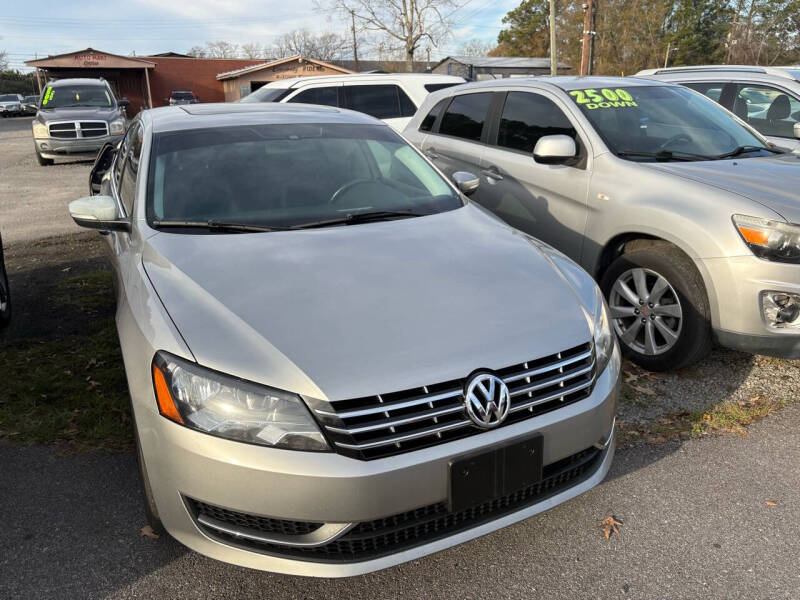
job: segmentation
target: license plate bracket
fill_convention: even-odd
[[[491,448],[452,459],[449,463],[449,473],[448,508],[449,512],[459,512],[469,507],[507,495],[541,481],[543,464],[543,436],[539,433],[513,439]]]

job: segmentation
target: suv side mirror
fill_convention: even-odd
[[[800,139],[800,122],[796,122],[793,126],[793,134],[794,138],[799,139]]]
[[[458,171],[453,173],[451,177],[456,186],[460,192],[467,196],[472,195],[478,188],[481,180],[475,175],[471,173],[462,171]]]
[[[69,207],[70,215],[78,226],[105,231],[131,231],[131,224],[129,220],[121,218],[115,200],[109,196],[98,195],[83,198],[70,202]]]
[[[118,105],[121,107],[127,107],[130,103],[130,101],[129,100],[125,98],[122,98],[118,100]]]
[[[537,142],[534,149],[533,156],[535,161],[542,164],[563,164],[574,158],[577,153],[577,148],[574,140],[570,136],[558,134],[560,135],[550,135],[541,137]]]

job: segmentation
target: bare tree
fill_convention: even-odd
[[[435,47],[449,35],[452,26],[447,17],[458,7],[457,0],[321,0],[320,8],[338,13],[343,17],[354,18],[364,31],[377,33],[387,38],[388,46],[398,46],[402,48],[407,71],[412,72],[414,57],[422,42],[426,41]]]
[[[253,59],[262,59],[267,58],[267,50],[265,46],[257,42],[249,42],[241,45],[241,53],[244,58]]]
[[[329,32],[317,34],[313,33],[307,29],[299,29],[287,33],[280,37],[275,44],[274,52],[279,59],[295,55],[299,55],[324,61],[328,61],[341,58],[342,54],[351,51],[351,44],[347,36]]]
[[[187,51],[187,55],[197,58],[206,58],[208,54],[205,46],[196,45],[191,48]]]
[[[207,42],[206,47],[207,56],[211,58],[237,58],[240,54],[240,48],[238,44],[233,43],[222,40]]]
[[[4,71],[8,69],[9,63],[7,51],[3,50],[4,51],[0,51],[0,71]]]
[[[488,56],[491,51],[495,48],[496,44],[485,42],[477,38],[473,38],[462,43],[458,48],[455,54],[460,56],[475,57],[483,57]]]

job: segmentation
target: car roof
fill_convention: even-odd
[[[57,87],[67,85],[89,85],[106,86],[107,82],[103,79],[95,78],[65,78],[67,79],[50,80],[47,85],[51,87]]]
[[[172,131],[243,125],[309,123],[337,123],[387,126],[382,121],[358,112],[326,106],[301,104],[281,103],[203,103],[154,108],[143,112],[143,117],[149,120],[155,133]]]
[[[445,96],[461,90],[480,88],[536,87],[556,87],[566,91],[579,89],[596,88],[609,88],[672,85],[668,83],[651,80],[639,80],[627,77],[577,76],[534,76],[536,77],[510,78],[474,82],[440,91],[435,93]]]
[[[464,83],[464,78],[451,75],[443,75],[423,73],[378,73],[366,74],[360,74],[322,75],[316,76],[288,78],[268,83],[268,86],[275,88],[290,88],[313,84],[329,82],[364,81],[374,81],[404,79],[419,80],[428,83]]]
[[[635,75],[639,77],[674,76],[678,78],[682,75],[691,74],[723,74],[727,73],[739,75],[745,73],[768,75],[791,79],[796,79],[800,66],[766,66],[744,65],[697,65],[695,66],[685,66],[642,70]]]

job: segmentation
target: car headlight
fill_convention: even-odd
[[[38,139],[47,138],[49,137],[49,131],[47,125],[39,122],[34,122],[32,128],[33,126],[33,132],[34,138]]]
[[[800,263],[800,226],[772,220],[742,215],[734,215],[733,220],[739,234],[754,254],[760,258],[777,262]]]
[[[153,360],[152,375],[159,411],[164,417],[192,429],[231,440],[287,449],[311,451],[330,451],[329,446],[303,401],[295,394],[246,381],[204,368],[194,363],[159,351]]]
[[[123,119],[118,119],[113,121],[109,125],[109,134],[115,135],[124,133],[125,124]]]
[[[595,349],[596,361],[596,372],[599,373],[604,370],[612,356],[616,342],[616,338],[611,325],[610,313],[607,304],[599,287],[595,286],[596,292],[596,309],[593,319],[593,340]]]

